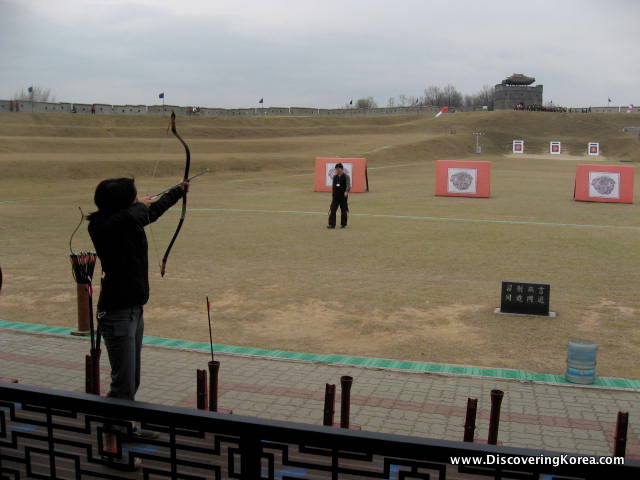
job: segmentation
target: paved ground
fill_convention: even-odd
[[[385,370],[252,358],[228,355],[216,355],[221,362],[220,407],[233,410],[237,414],[318,424],[322,422],[325,383],[336,383],[338,392],[340,375],[353,375],[351,422],[367,430],[455,440],[462,440],[467,397],[477,397],[479,401],[478,439],[486,439],[490,404],[490,391],[495,388],[505,391],[501,419],[499,439],[504,445],[606,455],[611,453],[616,414],[620,409],[630,413],[628,455],[640,457],[640,392],[484,379],[461,376],[441,376]],[[89,339],[21,333],[4,330],[0,332],[0,377],[18,378],[20,383],[80,391],[84,391],[84,357],[88,350]],[[143,355],[143,379],[137,400],[195,408],[196,368],[206,369],[209,357],[202,353],[146,346]],[[103,350],[102,375],[103,389],[108,385],[108,364]],[[339,418],[338,403],[335,418]]]

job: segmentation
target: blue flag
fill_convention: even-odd
[[[31,85],[28,89],[29,94],[30,93],[33,93],[33,88]]]
[[[261,104],[263,104],[263,98],[261,98],[259,102]]]
[[[164,99],[165,95],[163,91],[162,93],[159,94],[159,98],[162,99]]]

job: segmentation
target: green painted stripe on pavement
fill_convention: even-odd
[[[355,357],[331,354],[317,354],[217,344],[213,344],[214,352],[244,355],[273,359],[299,360],[320,363],[361,366],[417,372],[449,374],[504,379],[572,385],[563,375],[533,373],[522,370],[451,365],[422,362],[364,357]],[[210,352],[210,343],[148,336],[144,336],[142,341],[146,345]],[[61,335],[69,335],[74,329],[64,327],[0,320],[0,329],[13,330]],[[605,387],[636,389],[640,389],[640,380],[609,377],[598,377],[593,385]]]
[[[362,213],[349,213],[350,217],[369,217],[382,218],[405,219],[451,222],[485,223],[519,225],[545,226],[568,227],[591,228],[632,230],[640,230],[640,226],[618,225],[581,224],[569,223],[561,223],[538,221],[525,221],[511,220],[443,217],[388,214]],[[189,208],[188,211],[203,212],[221,212],[250,213],[283,214],[314,215],[319,215],[326,216],[327,212],[311,211],[283,210],[251,209],[225,208]]]
[[[18,201],[12,200],[0,200],[0,204],[13,204],[18,203]]]

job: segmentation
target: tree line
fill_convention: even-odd
[[[487,85],[483,86],[479,91],[473,94],[463,94],[454,85],[448,84],[443,87],[432,85],[424,89],[423,95],[419,96],[409,96],[402,94],[397,97],[390,97],[387,102],[387,107],[425,106],[454,107],[463,107],[468,109],[487,107],[493,110],[494,102],[494,87]],[[364,97],[358,99],[353,106],[362,109],[366,109],[377,108],[378,106],[373,97]],[[352,106],[350,103],[347,107]]]
[[[51,96],[51,90],[47,88],[43,88],[38,86],[32,86],[30,91],[23,88],[16,92],[13,96],[12,100],[23,101],[46,102],[56,102],[55,96]]]

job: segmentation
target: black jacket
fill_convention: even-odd
[[[98,311],[109,311],[143,305],[149,300],[148,264],[148,245],[144,227],[158,218],[184,195],[184,190],[180,187],[175,187],[148,207],[141,203],[136,203],[120,211],[110,214],[104,214],[98,211],[91,216],[88,229],[102,267],[103,275],[98,305]]]
[[[351,182],[350,177],[346,172],[341,175],[334,175],[332,181],[332,193],[334,197],[344,197],[344,193],[350,191],[351,187]]]

